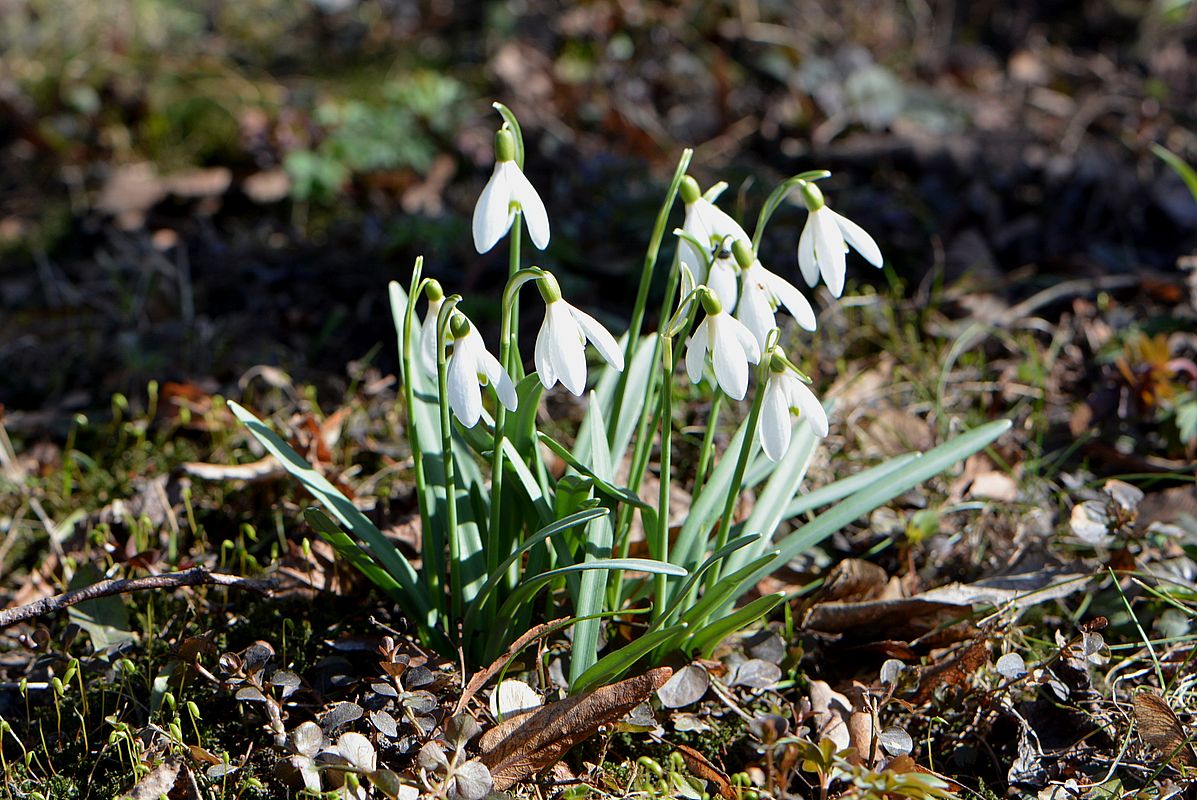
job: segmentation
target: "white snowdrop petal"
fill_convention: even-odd
[[[760,437],[763,450],[768,458],[775,462],[783,457],[789,446],[792,432],[789,405],[781,380],[782,376],[772,375],[766,386],[760,414]]]
[[[735,308],[738,298],[738,283],[735,269],[727,259],[716,259],[711,267],[707,282],[707,286],[713,291],[723,307],[724,311],[730,314]]]
[[[618,371],[622,371],[624,367],[624,354],[613,335],[592,316],[572,306],[568,306],[569,311],[586,337],[596,349],[605,362]]]
[[[760,347],[764,347],[770,330],[776,326],[775,314],[764,289],[759,282],[756,267],[746,274],[746,278],[736,317],[751,331]]]
[[[585,388],[586,378],[586,366],[583,334],[574,318],[566,308],[561,308],[562,303],[554,303],[552,328],[553,338],[550,345],[562,383],[566,389],[576,396],[580,396]]]
[[[555,386],[559,379],[556,367],[551,356],[552,332],[549,318],[546,312],[546,317],[539,330],[534,349],[534,363],[541,382],[546,390]]]
[[[756,364],[760,362],[761,349],[758,345],[756,338],[748,328],[737,319],[728,316],[721,320],[721,327],[726,324],[731,334],[740,346],[747,361]]]
[[[481,254],[490,251],[505,234],[511,225],[510,203],[512,198],[509,165],[511,169],[516,169],[513,162],[496,162],[494,169],[475,207],[472,223],[473,238],[476,250]]]
[[[839,297],[843,292],[846,268],[845,246],[842,233],[834,218],[827,212],[831,210],[825,207],[812,214],[815,226],[814,235],[815,256],[821,274],[833,296]]]
[[[857,224],[834,211],[829,210],[840,229],[845,240],[864,258],[875,267],[879,268],[883,267],[883,258],[879,248],[874,239],[862,228]]]
[[[479,420],[482,410],[481,391],[478,381],[476,364],[469,347],[464,345],[464,340],[459,340],[455,345],[455,351],[448,364],[447,381],[447,390],[451,409],[460,422],[467,427],[473,427]]]
[[[433,307],[431,305],[420,328],[420,339],[419,358],[421,367],[430,375],[435,375],[437,367],[437,349],[436,332],[440,302]]]
[[[829,431],[829,425],[825,410],[816,396],[802,381],[794,376],[792,385],[791,398],[800,410],[802,416],[810,425],[815,435],[821,438],[827,436]]]
[[[532,184],[513,162],[509,162],[514,166],[511,175],[513,197],[520,204],[529,233],[534,245],[542,251],[547,247],[550,237],[549,223],[545,206]]]
[[[800,237],[798,252],[798,259],[801,272],[808,285],[812,287],[818,284],[819,270],[815,255],[815,234],[814,215],[812,212],[808,217]]]
[[[720,240],[727,236],[732,236],[734,240],[743,240],[751,243],[751,239],[746,233],[741,225],[728,214],[710,202],[702,200],[705,205],[699,212],[705,217],[706,224],[712,235]]]
[[[494,387],[500,401],[509,411],[516,411],[518,400],[513,382],[496,358],[482,345],[480,334],[476,334],[478,338],[478,354],[477,361],[480,373],[485,376],[490,384]]]
[[[769,290],[788,311],[802,328],[809,331],[814,331],[817,326],[816,315],[811,305],[800,290],[784,279],[774,273],[765,270],[762,276]]]
[[[711,341],[712,362],[716,378],[722,390],[732,399],[741,400],[746,396],[749,369],[744,347],[736,332],[728,323],[732,323],[742,329],[742,325],[724,313],[720,313],[717,325],[712,321],[710,337]],[[755,341],[748,332],[749,338],[755,349]]]
[[[685,358],[687,373],[692,383],[696,384],[701,381],[705,364],[705,359],[709,341],[709,319],[704,319],[687,342],[687,350]]]

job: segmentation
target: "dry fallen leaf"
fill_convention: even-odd
[[[1197,757],[1191,745],[1186,742],[1186,735],[1183,725],[1170,706],[1163,698],[1151,691],[1143,690],[1133,697],[1133,710],[1135,719],[1141,738],[1165,756],[1172,756],[1170,763],[1174,766],[1197,766]]]
[[[506,734],[499,742],[484,736],[481,745],[484,751],[479,760],[489,768],[495,791],[503,791],[518,781],[547,769],[574,746],[596,733],[601,726],[615,722],[646,700],[670,678],[673,670],[662,666],[641,675],[575,697],[549,704],[538,710],[512,718],[503,724]],[[518,721],[517,727],[509,729],[505,727]]]
[[[720,796],[726,800],[734,800],[740,795],[732,786],[727,776],[698,751],[693,748],[683,744],[672,744],[682,757],[687,767],[694,775],[715,785]]]

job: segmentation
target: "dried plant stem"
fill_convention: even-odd
[[[25,621],[50,614],[92,599],[137,591],[175,588],[184,586],[213,585],[249,590],[269,595],[277,585],[276,581],[249,579],[227,574],[210,572],[206,567],[195,567],[186,571],[129,579],[104,580],[92,585],[12,608],[0,610],[0,629]]]

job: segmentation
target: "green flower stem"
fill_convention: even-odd
[[[715,432],[720,414],[724,397],[724,393],[716,387],[700,452],[696,473],[695,483],[692,495],[697,497],[707,478],[712,459]]]
[[[500,362],[516,384],[523,379],[524,375],[522,360],[519,355],[518,341],[519,319],[519,307],[518,294],[512,300],[510,311],[501,330],[501,335],[506,341],[508,345],[506,354],[501,354]],[[509,237],[509,280],[519,272],[521,258],[522,212],[515,215]],[[505,306],[504,313],[508,310]]]
[[[403,321],[402,346],[400,365],[404,399],[406,406],[407,433],[412,455],[417,490],[416,495],[420,514],[427,530],[431,531],[432,514],[426,503],[425,490],[427,483],[418,429],[414,422],[415,394],[412,354],[412,337],[417,299],[423,291],[426,281],[422,280],[423,256],[418,256],[415,263],[407,298],[407,306]],[[437,610],[442,609],[443,591],[440,579],[442,572],[439,563],[441,554],[433,546],[423,553],[422,575],[427,589],[427,595]],[[427,620],[428,624],[434,624],[434,620]]]
[[[507,411],[503,403],[496,404],[491,467],[491,500],[486,552],[487,574],[492,573],[502,556],[510,551],[512,543],[503,533],[501,499],[502,495],[504,455],[502,445],[504,440]],[[518,270],[518,234],[513,240],[512,250],[517,255],[512,264],[513,270],[502,294],[499,354],[499,363],[505,365],[512,359],[515,348],[515,333],[512,321],[518,313],[519,287],[545,273],[537,268]],[[517,215],[516,225],[520,221]]]
[[[650,289],[657,261],[668,223],[668,218],[676,199],[682,179],[685,175],[693,154],[692,149],[686,148],[682,153],[664,201],[658,212],[644,261],[638,291],[629,326],[625,352],[625,362],[630,365],[638,344],[645,314]],[[617,382],[610,420],[619,420],[630,370],[624,369]],[[613,437],[615,429],[613,425],[609,433]],[[672,294],[667,292],[667,298]]]
[[[746,430],[724,506],[713,550],[720,550],[727,542],[736,503],[739,498],[744,475],[754,447],[761,408],[763,403],[765,383],[769,371],[770,355],[768,351],[762,355],[758,369],[758,384],[749,413]],[[715,564],[708,573],[705,585],[708,590],[718,581],[722,563]]]
[[[455,620],[460,618],[462,611],[461,577],[457,568],[461,559],[457,517],[455,476],[453,456],[452,427],[447,387],[447,369],[446,344],[452,313],[460,299],[456,294],[445,300],[439,313],[437,329],[438,335],[437,358],[438,401],[442,439],[442,450],[446,505],[447,535],[449,549],[448,570],[450,590],[450,607],[451,619]]]
[[[669,508],[671,480],[672,406],[672,379],[675,366],[673,355],[673,341],[671,337],[661,336],[662,374],[661,378],[660,467],[655,558],[668,564],[669,558]],[[654,617],[662,615],[667,607],[667,576],[658,573],[655,580]]]

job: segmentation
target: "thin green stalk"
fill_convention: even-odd
[[[769,196],[763,206],[759,214],[757,224],[753,234],[752,247],[754,252],[758,252],[766,225],[781,203],[794,187],[809,181],[816,181],[829,177],[831,173],[825,170],[813,170],[790,177],[777,186]]]
[[[524,376],[522,360],[519,355],[518,340],[519,321],[520,317],[518,294],[512,301],[510,311],[501,330],[501,334],[509,345],[508,352],[500,357],[500,362],[517,384]],[[521,259],[522,213],[516,213],[509,236],[510,243],[508,272],[509,280],[519,272]]]
[[[636,351],[645,314],[650,289],[661,245],[665,236],[669,215],[675,202],[680,185],[692,158],[693,151],[688,148],[683,150],[666,196],[658,212],[643,264],[639,287],[629,326],[626,346],[625,361],[630,364]],[[613,423],[619,419],[629,374],[625,370],[618,379],[610,419]],[[609,433],[609,439],[614,436],[615,428],[614,423]],[[667,290],[666,297],[670,297],[672,292]]]
[[[672,338],[667,335],[659,337],[662,344],[662,378],[660,438],[660,468],[655,558],[668,564],[669,558],[669,508],[671,480],[672,408],[672,379],[674,366]],[[655,579],[654,617],[663,614],[667,606],[667,576],[659,573]]]
[[[724,396],[723,391],[716,387],[699,457],[694,487],[692,491],[692,496],[698,495],[708,476],[714,448],[713,443]]]
[[[422,279],[423,256],[418,256],[415,262],[408,293],[403,325],[400,359],[400,367],[407,422],[406,431],[412,454],[416,484],[418,489],[416,493],[418,508],[422,521],[431,528],[432,514],[425,501],[425,489],[427,482],[418,428],[414,423],[415,393],[412,353],[412,337],[417,299],[423,290],[425,283]],[[426,547],[422,553],[423,561],[421,568],[429,599],[437,610],[442,610],[443,589],[441,583],[440,554],[435,547]]]
[[[744,475],[753,450],[760,413],[764,395],[764,384],[768,374],[770,359],[769,350],[761,356],[760,368],[758,370],[758,386],[753,399],[742,444],[738,454],[736,466],[724,506],[713,550],[718,550],[726,545],[735,507],[739,497]],[[722,564],[717,562],[710,571],[705,585],[708,590],[718,581]]]
[[[438,321],[437,371],[438,395],[442,441],[442,453],[446,504],[447,536],[449,547],[448,569],[450,588],[451,620],[459,619],[462,611],[462,592],[460,584],[461,578],[458,568],[461,556],[457,525],[456,493],[451,422],[447,385],[446,339],[449,332],[451,315],[458,300],[457,295],[446,299],[442,307]]]

